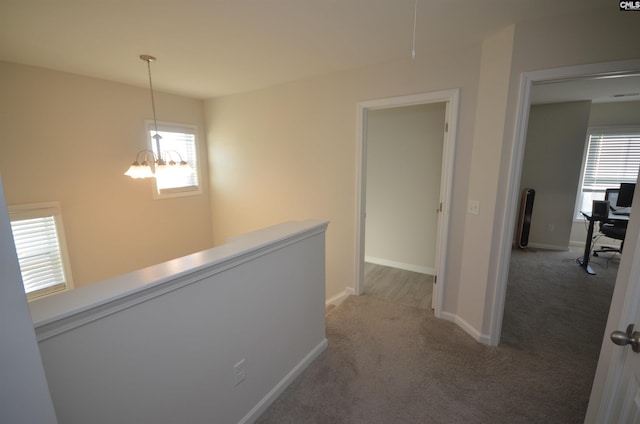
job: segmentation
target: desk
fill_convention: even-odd
[[[581,213],[589,222],[589,223],[583,258],[579,258],[578,261],[579,265],[585,269],[588,274],[593,275],[597,275],[589,265],[589,262],[593,238],[595,222],[600,221],[605,221],[609,222],[616,221],[629,221],[629,216],[625,215],[616,215],[609,211],[608,218],[605,220],[600,217],[593,217],[591,212],[587,212],[581,211]]]

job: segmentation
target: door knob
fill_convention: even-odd
[[[627,345],[631,345],[633,351],[637,353],[640,352],[640,332],[637,331],[633,332],[634,324],[629,324],[625,332],[619,331],[615,331],[611,333],[611,340],[617,345],[623,346]]]

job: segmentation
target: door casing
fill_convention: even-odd
[[[438,284],[434,284],[433,301],[434,315],[440,319],[442,311],[444,288],[446,284],[446,255],[449,229],[451,197],[456,139],[457,118],[459,106],[459,89],[453,89],[366,101],[357,104],[357,144],[356,167],[356,188],[357,198],[356,213],[355,258],[356,282],[355,293],[361,295],[364,291],[364,255],[366,196],[366,162],[367,114],[369,110],[446,102],[445,124],[440,191],[440,198],[441,208],[438,224],[435,265]]]
[[[518,194],[525,148],[532,85],[537,82],[549,82],[585,78],[621,76],[640,73],[640,60],[626,60],[527,72],[521,74],[519,96],[516,114],[513,144],[506,177],[507,184],[506,188],[504,206],[495,222],[502,222],[502,226],[495,229],[500,235],[496,248],[496,288],[490,305],[486,305],[490,310],[490,344],[496,346],[500,340],[513,236],[514,236]],[[612,329],[618,329],[638,314],[638,301],[640,297],[640,265],[633,266],[627,265],[630,259],[632,264],[637,264],[640,257],[640,244],[631,241],[625,250],[617,280],[604,337],[585,422],[608,422],[606,418],[615,415],[616,394],[620,392],[622,377],[624,362],[611,358],[612,349],[608,337]],[[637,218],[632,215],[629,229],[638,231]],[[617,355],[624,355],[623,350],[617,350]],[[637,233],[633,237],[637,239]]]
[[[493,292],[494,296],[486,306],[489,310],[490,324],[489,344],[495,346],[499,344],[502,327],[502,323],[512,245],[519,200],[519,191],[525,148],[532,85],[537,82],[553,82],[573,79],[621,76],[640,73],[640,60],[619,61],[575,66],[528,72],[521,74],[518,104],[515,123],[513,148],[511,150],[508,173],[505,178],[507,182],[506,197],[503,210],[496,211],[502,215],[493,222],[501,222],[502,226],[495,231],[501,235],[494,249],[497,253],[496,258],[496,288]]]

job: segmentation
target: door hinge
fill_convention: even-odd
[[[435,275],[434,278],[434,284],[437,284],[437,275]]]
[[[445,122],[445,132],[448,132],[449,126],[448,127],[448,122]]]

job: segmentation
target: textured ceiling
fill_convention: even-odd
[[[316,75],[379,63],[411,56],[414,0],[56,0],[0,0],[0,60],[37,66],[142,86],[147,84],[146,66],[137,56],[151,53],[159,59],[152,66],[155,88],[202,99],[255,89]],[[478,42],[509,24],[548,15],[561,14],[610,5],[608,0],[418,0],[416,55],[427,55],[432,51]]]

